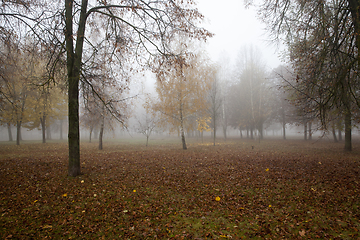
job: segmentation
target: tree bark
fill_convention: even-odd
[[[91,143],[92,137],[93,127],[90,127],[89,139],[89,143]]]
[[[99,150],[102,150],[103,148],[103,138],[104,128],[104,124],[103,121],[100,128],[99,141]]]
[[[17,131],[16,144],[19,145],[20,145],[21,133],[21,121],[17,121]]]
[[[310,120],[309,125],[309,130],[308,128],[309,134],[309,140],[312,140],[312,123]]]
[[[217,145],[216,144],[216,118],[215,114],[216,116],[215,112],[213,116],[214,118],[213,117],[214,121],[214,127],[213,142],[213,146]]]
[[[352,113],[349,112],[345,113],[345,150],[348,151],[352,151],[351,127],[351,114]]]
[[[7,123],[8,133],[10,143],[12,141],[13,141],[11,128],[11,124],[9,123]]]
[[[186,150],[187,149],[185,137],[184,128],[184,123],[182,109],[182,103],[180,103],[180,126],[182,145],[184,150]]]
[[[46,139],[45,126],[45,120],[46,116],[44,116],[40,118],[40,120],[42,131],[42,143],[46,143]]]
[[[82,0],[82,4],[80,12],[80,18],[78,24],[78,30],[76,36],[76,46],[74,51],[73,15],[73,0],[65,0],[65,35],[67,59],[68,96],[68,107],[69,125],[68,134],[69,156],[69,160],[68,175],[74,177],[80,175],[80,146],[79,123],[79,86],[81,66],[86,20],[87,15],[86,15],[88,0]]]

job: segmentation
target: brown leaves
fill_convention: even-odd
[[[188,150],[184,153],[177,145],[166,143],[161,146],[142,147],[125,143],[109,145],[101,152],[96,149],[96,144],[82,144],[82,175],[76,178],[66,177],[66,145],[36,144],[22,150],[17,149],[17,155],[11,155],[7,152],[16,149],[0,146],[0,154],[7,153],[0,161],[0,174],[6,179],[0,187],[0,218],[1,226],[8,226],[0,232],[2,238],[75,238],[80,234],[92,239],[132,238],[136,239],[147,238],[175,239],[188,238],[263,238],[280,239],[313,238],[330,239],[345,233],[344,238],[359,238],[357,216],[360,206],[358,189],[360,180],[353,170],[358,168],[358,153],[343,155],[340,146],[318,143],[315,150],[314,144],[310,144],[292,141],[284,142],[264,141],[252,151],[251,146],[255,142],[238,142],[234,140],[214,147],[209,144],[202,144],[192,141]],[[57,156],[50,157],[56,146]]]

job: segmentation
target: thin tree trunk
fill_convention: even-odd
[[[286,124],[287,123],[283,122],[283,139],[286,140]]]
[[[336,131],[334,126],[332,126],[332,132],[334,140],[334,142],[338,142],[337,136],[336,135]]]
[[[8,133],[10,143],[12,141],[13,141],[11,128],[11,124],[9,123],[7,123]]]
[[[283,107],[281,112],[283,125],[283,138],[285,141],[286,137],[286,125],[285,112],[284,107]],[[281,104],[284,105],[284,103]]]
[[[17,121],[17,131],[16,144],[19,145],[20,145],[21,133],[21,121]]]
[[[180,124],[181,138],[184,151],[185,150],[187,149],[186,143],[185,139],[184,126],[183,116],[181,102],[180,105]]]
[[[91,143],[92,137],[93,127],[90,127],[89,139],[89,143]]]
[[[308,131],[307,130],[307,123],[308,122],[304,121],[304,140],[308,140],[307,135]]]
[[[102,150],[103,148],[103,141],[104,125],[104,117],[103,117],[100,129],[99,140],[99,150]]]
[[[213,142],[213,146],[217,145],[216,144],[216,120],[215,113],[213,117],[214,117],[214,129]]]
[[[45,120],[46,116],[44,116],[40,118],[40,120],[42,131],[42,143],[46,143],[46,135],[45,131],[46,133],[45,128],[46,128],[45,125]]]
[[[259,123],[259,136],[260,134],[259,139],[263,139],[264,136],[262,135],[264,135],[263,130],[263,123]]]
[[[352,113],[348,112],[346,113],[345,114],[345,150],[348,151],[352,151],[352,144],[351,127],[351,114]]]
[[[309,134],[309,140],[312,140],[312,123],[310,120],[309,125],[309,130],[308,128]]]

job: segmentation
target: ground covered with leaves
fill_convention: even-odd
[[[20,146],[0,144],[0,238],[6,239],[204,239],[360,239],[360,188],[360,144],[354,144],[355,150],[351,153],[343,152],[343,144],[336,144],[325,140],[308,142],[297,140],[268,140],[260,142],[240,140],[229,140],[212,147],[211,143],[190,142],[188,150],[182,150],[179,142],[175,144],[164,140],[145,147],[138,144],[122,143],[106,143],[103,151],[97,150],[97,144],[82,143],[81,148],[82,175],[75,178],[67,177],[67,144],[41,143],[24,144]]]

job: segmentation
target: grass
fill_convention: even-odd
[[[360,200],[359,195],[360,145],[355,143],[353,152],[345,153],[342,145],[325,141],[309,142],[297,140],[265,140],[260,143],[248,140],[231,140],[212,146],[211,142],[189,141],[187,151],[182,150],[179,140],[168,141],[159,139],[147,147],[136,142],[106,142],[102,151],[97,149],[97,143],[81,143],[81,163],[83,175],[73,178],[67,177],[67,143],[30,143],[19,146],[6,144],[0,145],[0,175],[2,179],[0,190],[0,237],[6,239],[211,239],[355,239],[360,237]]]

